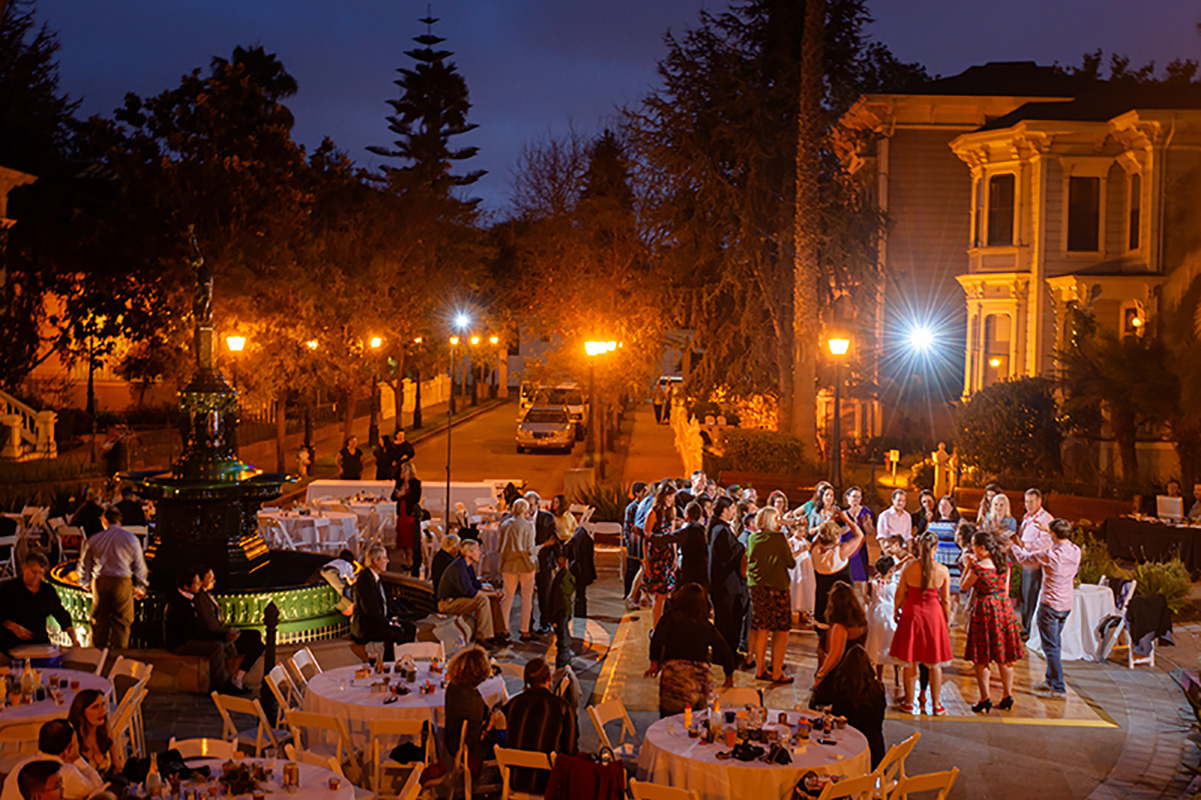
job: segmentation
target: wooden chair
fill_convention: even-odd
[[[100,649],[94,648],[75,647],[66,651],[63,655],[64,664],[76,664],[88,667],[96,676],[101,676],[108,657],[109,648]]]
[[[553,767],[555,754],[497,747],[495,752],[502,779],[502,800],[530,800],[543,797],[543,795],[516,791],[511,789],[511,771],[513,767],[545,770],[550,771]]]
[[[362,783],[363,769],[344,721],[340,718],[329,715],[305,711],[286,709],[284,713],[293,743],[318,755],[333,757],[340,764],[349,765],[348,776],[352,782]],[[321,737],[313,737],[313,732],[318,731],[328,735],[334,742],[321,741]]]
[[[264,677],[265,682],[275,698],[277,711],[274,723],[277,728],[284,726],[284,711],[291,709],[301,709],[301,698],[295,684],[282,663],[277,663]]]
[[[207,758],[232,759],[236,750],[235,744],[220,739],[204,738],[198,738],[178,740],[171,736],[167,749],[177,749],[183,759],[198,758]]]
[[[688,790],[650,783],[640,782],[634,779],[629,779],[629,786],[634,800],[699,800],[699,793],[695,790]]]
[[[837,800],[841,798],[854,798],[854,800],[870,800],[877,784],[876,776],[873,772],[867,775],[851,778],[845,778],[839,781],[826,785],[817,800]]]
[[[911,736],[899,743],[892,745],[886,753],[873,773],[877,781],[877,786],[872,795],[880,800],[887,800],[892,794],[898,782],[905,777],[905,761],[914,748],[921,735],[921,731],[915,731]]]
[[[300,690],[302,697],[307,691],[308,681],[310,676],[306,674],[305,669],[310,667],[313,675],[324,672],[310,649],[306,646],[297,651],[285,662],[291,675],[295,687]]]
[[[900,781],[891,797],[895,800],[908,800],[910,794],[930,792],[937,792],[935,800],[946,800],[959,771],[956,767],[948,771],[905,777]]]
[[[283,742],[290,740],[291,736],[289,732],[276,729],[271,726],[258,699],[253,700],[226,695],[214,691],[210,694],[222,718],[223,726],[222,738],[237,745],[246,744],[254,747],[256,757],[261,757],[264,750],[272,749],[278,754]],[[239,731],[232,718],[232,713],[250,716],[256,720],[256,726]]]
[[[399,797],[403,795],[404,787],[394,795],[384,791],[384,773],[389,770],[405,770],[410,773],[415,769],[419,771],[435,759],[435,737],[427,721],[414,719],[373,719],[368,721],[369,737],[368,753],[372,769],[370,784],[373,791],[381,797]],[[424,744],[423,758],[419,761],[400,762],[391,758],[390,751],[400,737],[411,737]]]
[[[756,706],[763,706],[763,700],[761,691],[753,687],[733,687],[719,692],[719,697],[723,709],[734,709],[741,708],[747,705]]]
[[[633,724],[624,705],[619,698],[586,707],[598,735],[600,744],[611,749],[615,756],[623,760],[637,760],[640,744]],[[609,738],[604,727],[608,722],[621,720],[621,729],[616,746]],[[625,740],[628,734],[629,741]]]
[[[445,659],[444,645],[441,641],[429,642],[422,641],[395,645],[395,655],[397,660],[406,655],[410,656],[415,659],[425,659],[432,658]]]

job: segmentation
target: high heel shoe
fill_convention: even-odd
[[[1007,696],[999,702],[997,708],[1001,711],[1007,711],[1012,709],[1014,704],[1014,698],[1011,696]]]
[[[982,712],[986,714],[990,712],[992,705],[990,698],[985,698],[970,708],[973,712],[978,714]]]

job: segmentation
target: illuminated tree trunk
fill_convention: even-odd
[[[286,410],[287,390],[281,390],[275,401],[276,411],[275,415],[276,427],[276,450],[277,472],[282,473],[287,472],[287,464],[285,443],[286,437]]]
[[[798,141],[796,165],[796,185],[794,243],[795,247],[793,329],[794,333],[791,413],[786,415],[784,398],[781,398],[782,421],[787,417],[790,430],[816,453],[816,354],[819,343],[820,324],[817,291],[820,272],[819,255],[820,215],[819,178],[823,81],[825,0],[807,0],[802,41],[801,69],[798,114]]]

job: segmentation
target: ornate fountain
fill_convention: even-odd
[[[237,453],[238,400],[236,390],[227,384],[215,362],[216,333],[212,316],[212,274],[198,253],[192,264],[198,278],[193,303],[196,370],[191,382],[180,392],[180,430],[184,448],[171,470],[122,474],[117,477],[138,487],[143,496],[155,501],[155,523],[146,550],[152,592],[137,604],[133,635],[135,646],[154,646],[160,642],[163,594],[174,590],[177,573],[186,566],[206,565],[214,570],[226,623],[238,627],[263,628],[265,608],[273,601],[279,609],[279,642],[296,642],[344,635],[347,619],[333,608],[339,598],[329,585],[310,579],[328,557],[293,551],[271,551],[258,532],[257,512],[265,501],[280,497],[282,484],[296,480],[290,475],[265,473],[240,460]],[[78,629],[89,629],[90,594],[69,579],[74,563],[58,565],[51,576]]]

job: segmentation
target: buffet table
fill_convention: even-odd
[[[1103,522],[1101,532],[1111,557],[1140,562],[1149,561],[1166,561],[1177,553],[1190,572],[1201,568],[1201,527],[1180,526],[1140,520],[1128,517],[1111,517]]]

